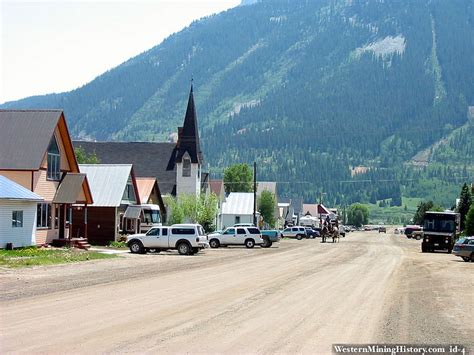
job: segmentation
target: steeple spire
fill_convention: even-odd
[[[193,92],[193,79],[191,79],[191,86],[188,101],[184,122],[183,127],[179,129],[178,142],[178,152],[176,162],[181,162],[186,151],[190,155],[192,163],[200,163],[202,159],[202,154],[200,149],[199,136],[196,111]]]

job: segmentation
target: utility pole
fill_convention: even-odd
[[[253,221],[255,226],[257,226],[257,215],[256,217],[257,203],[256,198],[257,194],[257,190],[256,175],[256,163],[254,160],[254,184],[253,188],[254,196],[253,217]]]

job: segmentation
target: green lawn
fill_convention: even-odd
[[[24,267],[42,265],[46,265],[72,263],[91,260],[102,259],[107,259],[117,257],[116,255],[102,254],[102,253],[72,249],[42,249],[34,247],[10,250],[0,250],[0,266],[12,268]]]

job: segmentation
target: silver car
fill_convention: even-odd
[[[283,230],[281,233],[282,238],[284,237],[291,238],[295,238],[299,240],[303,239],[308,237],[306,231],[305,227],[299,226],[292,226],[294,227],[289,227]]]
[[[469,261],[474,262],[474,236],[469,236],[467,237],[462,237],[456,242],[452,251],[453,254],[462,258],[464,261],[469,262]]]

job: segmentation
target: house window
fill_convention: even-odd
[[[129,180],[127,182],[122,199],[122,200],[132,202],[136,202],[135,194],[134,189],[133,183],[131,178],[129,178]]]
[[[241,216],[235,216],[235,224],[239,224],[241,220],[240,217]]]
[[[183,171],[182,176],[185,177],[190,177],[191,175],[191,162],[190,158],[184,158],[183,161]]]
[[[22,228],[23,226],[23,211],[12,211],[12,227],[15,228]]]
[[[58,146],[54,135],[48,148],[47,157],[47,179],[52,180],[56,180],[56,181],[60,180],[60,174],[61,176],[60,167],[60,155]]]
[[[37,228],[51,228],[51,204],[45,203],[39,203],[37,206]]]

